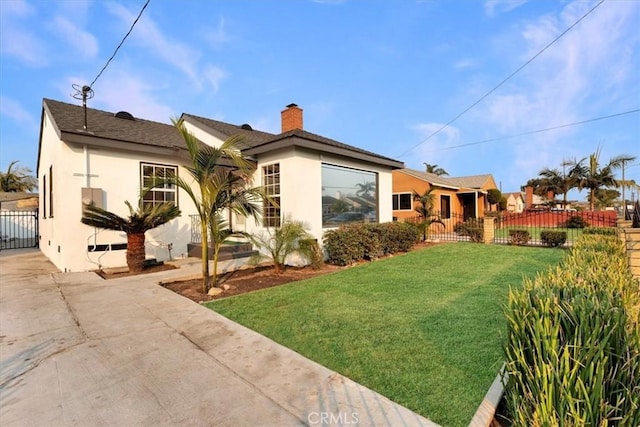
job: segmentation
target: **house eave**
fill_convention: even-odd
[[[243,150],[243,154],[254,157],[266,153],[281,149],[289,148],[293,147],[298,148],[302,148],[318,152],[331,154],[348,158],[394,169],[400,169],[404,168],[404,163],[367,154],[355,152],[341,147],[330,147],[322,143],[298,137],[290,137],[263,144],[259,146]]]
[[[62,131],[60,135],[60,139],[65,142],[81,145],[85,145],[94,147],[107,148],[115,150],[129,151],[167,155],[178,155],[181,157],[187,156],[187,150],[179,146],[169,147],[152,145],[101,137],[91,134],[91,132],[81,132],[83,131],[74,132]]]

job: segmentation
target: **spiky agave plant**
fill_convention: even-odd
[[[138,273],[143,270],[145,258],[145,235],[146,231],[153,229],[170,221],[181,215],[178,207],[171,203],[165,203],[153,205],[140,202],[136,211],[129,202],[125,201],[130,213],[129,217],[123,217],[91,204],[85,206],[81,222],[87,225],[98,228],[125,232],[127,236],[127,251],[126,260],[130,272]]]

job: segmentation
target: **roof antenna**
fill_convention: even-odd
[[[83,130],[87,132],[87,108],[86,103],[87,99],[93,98],[94,92],[90,86],[84,85],[81,87],[77,84],[71,84],[76,93],[72,95],[75,99],[82,100],[83,104],[84,114],[84,119]]]

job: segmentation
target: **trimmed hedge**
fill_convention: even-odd
[[[505,392],[508,409],[514,426],[547,425],[596,426],[611,425],[632,427],[640,425],[640,287],[629,271],[622,242],[616,236],[582,235],[560,265],[531,280],[525,280],[523,288],[510,290],[505,311],[507,322],[507,341],[504,348],[507,373],[509,377]]]
[[[454,232],[459,235],[465,236],[469,236],[471,242],[478,243],[482,243],[484,240],[484,224],[483,220],[473,218],[469,218],[464,222],[458,222],[454,227]]]
[[[514,229],[509,229],[509,244],[514,245],[526,245],[529,241],[531,236],[528,230]]]
[[[582,233],[584,234],[591,235],[600,235],[617,236],[618,232],[616,228],[612,227],[588,227],[584,228]]]
[[[385,255],[401,252],[407,252],[413,247],[420,237],[419,231],[415,224],[408,223],[393,222],[380,224],[372,223],[360,223],[341,226],[337,229],[326,231],[324,237],[324,245],[327,255],[327,262],[338,265],[349,265],[357,262],[373,260]]]
[[[589,226],[588,222],[581,216],[577,215],[576,215],[569,217],[562,225],[563,227],[570,228],[584,228]]]
[[[540,232],[540,238],[543,245],[550,247],[556,247],[561,246],[566,243],[567,239],[567,232],[563,231],[548,230],[544,230]]]

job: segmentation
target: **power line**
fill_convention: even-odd
[[[548,44],[531,58],[504,79],[497,85],[460,113],[456,116],[420,142],[411,147],[400,155],[397,157],[402,157],[426,142],[446,128],[486,98],[528,65],[572,29],[602,4],[606,0],[600,0],[597,4]]]
[[[132,24],[130,28],[121,41],[110,58],[107,61],[104,66],[89,86],[91,88],[108,66],[117,53],[118,51],[132,31],[148,4],[149,4],[150,0],[147,0],[146,2],[140,11],[138,15]]]
[[[623,112],[594,118],[566,124],[521,133],[512,135],[488,139],[441,148],[427,151],[428,152],[435,152],[449,150],[464,147],[476,145],[508,139],[529,135],[550,131],[597,121],[634,113],[640,112],[640,108],[636,109]]]

